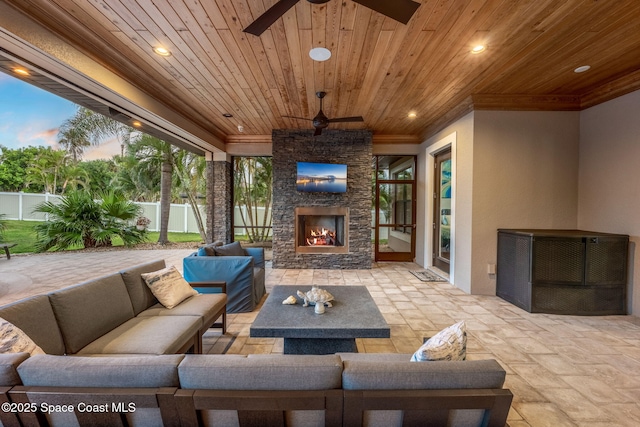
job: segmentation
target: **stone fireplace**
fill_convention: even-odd
[[[313,136],[313,130],[276,130],[272,131],[273,176],[273,268],[356,269],[370,269],[372,264],[371,223],[372,132],[365,130],[339,130],[325,129],[321,136]],[[297,191],[297,162],[325,163],[347,165],[347,191],[342,193]]]
[[[326,208],[320,207],[297,207],[295,210],[295,241],[297,253],[349,253],[349,209],[340,207],[330,207]]]

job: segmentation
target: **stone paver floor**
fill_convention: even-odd
[[[430,336],[441,329],[461,320],[465,320],[468,332],[468,359],[496,358],[507,371],[506,385],[515,395],[508,421],[511,427],[534,426],[585,426],[640,426],[640,319],[634,316],[579,317],[528,313],[494,296],[468,295],[447,283],[423,283],[408,272],[421,267],[410,263],[378,263],[370,270],[303,270],[267,268],[267,292],[276,284],[298,285],[302,288],[312,285],[366,285],[391,328],[391,339],[357,339],[359,351],[412,353],[419,347],[424,336]],[[125,251],[14,256],[9,260],[0,257],[0,305],[32,295],[71,285],[134,265],[160,258],[182,270],[182,258],[193,250],[132,250]],[[283,339],[249,338],[249,328],[258,310],[251,313],[229,315],[229,329],[225,337],[212,328],[205,336],[205,352],[235,354],[282,353]]]

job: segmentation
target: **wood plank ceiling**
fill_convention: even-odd
[[[228,141],[256,140],[257,135],[270,135],[273,128],[311,128],[311,123],[282,116],[314,117],[318,110],[317,91],[326,91],[324,111],[329,118],[363,115],[365,123],[331,124],[332,129],[371,129],[379,142],[419,142],[471,108],[550,110],[579,110],[640,88],[640,0],[417,0],[422,4],[406,26],[349,0],[333,0],[318,6],[302,0],[259,37],[241,31],[276,1],[267,0],[2,0],[27,14],[106,67],[216,136]],[[327,62],[314,62],[307,54],[312,47],[327,47],[333,54]],[[165,58],[152,53],[155,46],[165,47],[173,54]],[[483,53],[471,54],[472,47],[479,44],[487,46]],[[590,64],[591,70],[577,75],[574,68]],[[406,117],[412,110],[418,115],[414,120]]]

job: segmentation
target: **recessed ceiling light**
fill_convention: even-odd
[[[153,48],[154,53],[161,56],[168,57],[172,55],[170,51],[169,50],[165,48],[160,46],[157,46]]]
[[[412,111],[408,113],[408,118],[411,118],[412,119],[417,117],[417,113],[413,111]]]
[[[319,47],[315,48],[313,48],[309,51],[309,55],[313,60],[321,62],[324,61],[328,60],[331,56],[331,51],[325,48]]]
[[[13,68],[13,72],[16,74],[24,76],[28,76],[30,75],[29,71],[23,68],[17,67],[15,68]]]
[[[133,121],[132,124],[134,127],[141,127],[142,125],[143,124],[139,121]]]
[[[223,117],[228,118],[232,118],[233,116],[232,114],[228,113],[223,113]]]
[[[478,45],[474,47],[473,47],[471,51],[471,53],[476,54],[480,53],[484,51],[485,51],[486,47],[483,45]]]
[[[582,73],[588,71],[591,67],[589,65],[586,65],[578,67],[573,71],[576,73]]]

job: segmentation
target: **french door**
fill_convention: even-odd
[[[450,271],[450,239],[452,207],[451,200],[451,149],[434,154],[434,192],[433,197],[434,201],[433,224],[433,244],[432,265],[449,274]]]
[[[373,161],[374,177],[373,193],[374,203],[374,247],[375,261],[413,261],[415,257],[416,205],[416,177],[415,170],[416,160],[415,156],[374,156]]]

